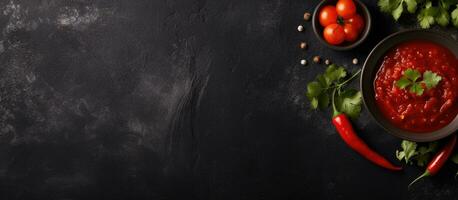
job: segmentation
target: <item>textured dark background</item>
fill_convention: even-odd
[[[302,20],[303,11],[312,11],[318,1],[298,0],[234,0],[226,1],[188,0],[1,0],[0,5],[0,148],[0,199],[238,199],[458,199],[458,190],[454,175],[458,167],[449,163],[439,176],[421,182],[408,192],[405,185],[423,170],[411,166],[402,173],[392,173],[371,164],[346,147],[330,124],[330,113],[309,111],[304,95],[306,83],[326,66],[311,64],[305,67],[298,65],[299,59],[318,55],[354,69],[362,65],[350,65],[353,56],[363,61],[372,47],[386,35],[408,26],[395,24],[390,18],[379,13],[374,1],[366,0],[374,19],[374,28],[367,42],[358,49],[348,52],[335,52],[320,45],[312,34],[311,25]],[[371,146],[395,162],[394,153],[401,140],[388,135],[372,121],[366,111],[355,123],[359,133]],[[305,53],[297,49],[299,41],[307,41],[311,47]],[[297,33],[296,26],[305,23],[305,33]],[[456,31],[449,31],[456,38]]]

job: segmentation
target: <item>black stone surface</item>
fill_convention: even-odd
[[[393,173],[374,166],[346,147],[330,124],[330,113],[310,111],[304,95],[306,83],[326,66],[313,64],[304,67],[299,64],[299,59],[317,55],[353,69],[360,67],[351,64],[352,58],[357,57],[361,63],[374,45],[384,37],[397,30],[410,27],[409,23],[398,25],[377,10],[376,1],[365,0],[373,15],[374,26],[368,41],[354,51],[338,52],[325,48],[316,40],[309,23],[302,21],[304,11],[311,12],[318,1],[290,0],[239,0],[225,1],[189,0],[1,0],[0,5],[0,155],[0,199],[244,199],[458,199],[458,188],[454,176],[458,166],[449,163],[438,176],[419,183],[409,191],[405,186],[423,169],[408,167],[403,173]],[[364,111],[355,125],[361,136],[378,151],[395,161],[394,154],[400,140],[385,133]],[[303,53],[297,47],[300,41],[308,42],[310,49]],[[305,33],[297,33],[296,26],[305,24]],[[457,30],[447,30],[456,38]]]

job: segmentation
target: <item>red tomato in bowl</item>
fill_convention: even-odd
[[[349,19],[350,18],[356,14],[356,6],[353,0],[339,0],[336,5],[336,10],[338,15],[345,19]]]
[[[344,27],[345,37],[345,41],[352,42],[356,41],[357,40],[359,35],[359,31],[356,27],[351,24],[345,24]]]
[[[328,25],[335,23],[337,23],[337,12],[335,6],[334,6],[329,5],[322,8],[319,14],[319,21],[322,26],[325,27]]]
[[[330,44],[335,45],[341,44],[345,39],[345,33],[344,28],[340,25],[336,23],[326,26],[323,32],[323,36],[326,41]]]
[[[357,32],[361,32],[364,28],[364,24],[365,26],[363,18],[358,14],[355,14],[355,15],[345,20],[345,23],[347,24],[351,24],[359,31]]]

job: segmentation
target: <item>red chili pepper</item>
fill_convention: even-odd
[[[456,134],[453,134],[447,144],[438,152],[436,154],[432,159],[428,165],[424,173],[417,178],[409,184],[409,188],[415,183],[419,180],[424,177],[431,176],[433,176],[439,172],[439,171],[448,159],[453,151],[453,150],[455,146],[457,137]]]
[[[373,163],[390,170],[401,170],[402,168],[394,165],[382,156],[373,150],[359,137],[358,137],[353,128],[350,121],[345,114],[336,112],[332,120],[333,123],[344,142],[354,150]]]

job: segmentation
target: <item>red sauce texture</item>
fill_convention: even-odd
[[[457,98],[458,92],[458,61],[455,55],[447,48],[435,43],[427,41],[410,41],[398,45],[389,51],[384,57],[374,83],[376,104],[386,118],[395,126],[402,129],[413,132],[429,132],[440,129],[450,123],[456,116],[458,112]],[[443,78],[437,86],[431,89],[427,89],[422,85],[425,89],[424,93],[420,96],[409,92],[408,89],[401,89],[397,87],[395,83],[403,76],[404,71],[410,68],[418,70],[422,75],[427,69],[437,74]]]

